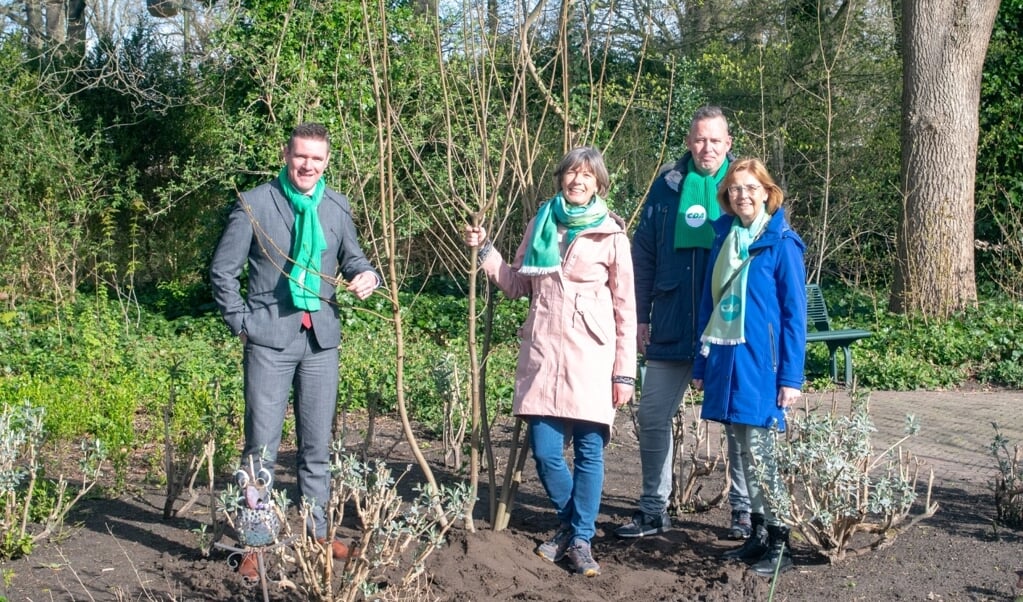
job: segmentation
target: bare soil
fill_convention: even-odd
[[[534,547],[552,532],[557,524],[529,461],[507,531],[494,532],[487,527],[487,491],[484,484],[475,510],[475,533],[458,527],[449,532],[449,544],[434,553],[429,560],[430,596],[441,600],[552,601],[587,600],[610,601],[653,600],[750,601],[770,599],[772,581],[755,576],[741,563],[720,561],[720,553],[736,544],[726,539],[727,506],[675,516],[675,529],[665,534],[626,541],[615,538],[613,530],[631,515],[639,489],[639,461],[635,435],[626,413],[607,452],[605,490],[593,548],[603,574],[592,579],[574,575],[564,566],[546,563],[533,554]],[[222,550],[204,558],[199,552],[193,530],[208,519],[208,509],[201,507],[168,521],[162,519],[163,491],[139,478],[130,493],[114,498],[102,497],[81,501],[61,535],[41,545],[29,556],[0,564],[0,600],[218,600],[235,601],[263,599],[259,588],[243,585]],[[1023,533],[993,527],[993,496],[983,485],[962,481],[962,488],[945,479],[933,495],[942,506],[937,514],[903,533],[889,547],[831,564],[797,539],[792,541],[797,569],[780,576],[773,595],[775,600],[865,600],[1012,601],[1023,595]],[[393,421],[379,421],[372,454],[403,468],[412,458]],[[443,467],[439,442],[421,443],[439,479],[458,479]],[[293,455],[284,453],[279,478],[283,486],[294,489]],[[715,474],[704,481],[704,491],[720,491],[724,474]],[[271,585],[273,600],[302,599]],[[507,423],[494,428],[499,437],[508,435]],[[340,529],[349,537],[357,533],[355,524]],[[499,451],[501,466],[507,452]]]

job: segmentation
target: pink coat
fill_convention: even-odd
[[[515,382],[514,414],[518,416],[549,416],[583,420],[612,426],[615,413],[612,400],[612,376],[636,377],[636,312],[630,242],[620,217],[611,214],[600,226],[582,231],[567,249],[560,272],[532,277],[521,275],[519,271],[535,223],[530,223],[512,265],[508,265],[496,250],[488,255],[482,266],[489,278],[511,299],[532,295],[529,313],[519,332],[521,343]]]

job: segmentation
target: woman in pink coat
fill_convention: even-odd
[[[531,447],[540,479],[562,524],[552,537],[535,550],[539,556],[554,563],[566,557],[575,573],[595,577],[601,571],[592,556],[590,542],[594,535],[603,482],[603,449],[608,442],[616,409],[633,398],[636,359],[636,316],[630,244],[622,218],[609,211],[603,198],[609,187],[609,175],[600,152],[588,146],[569,151],[554,173],[560,192],[540,206],[529,226],[510,266],[493,247],[482,227],[467,227],[464,239],[469,246],[480,246],[479,262],[486,275],[510,298],[531,297],[529,313],[520,331],[521,345],[516,376],[514,414],[529,422]],[[563,452],[569,440],[574,444],[573,470],[569,469]]]

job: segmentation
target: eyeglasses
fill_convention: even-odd
[[[743,191],[750,196],[752,196],[764,186],[756,184],[749,184],[744,186],[738,185],[729,186],[727,189],[729,195],[734,198],[741,198]]]

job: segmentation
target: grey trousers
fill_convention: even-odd
[[[767,525],[776,526],[783,525],[776,508],[769,503],[763,492],[763,487],[768,487],[773,491],[780,493],[784,491],[774,456],[774,439],[769,429],[733,423],[731,427],[736,438],[742,446],[741,465],[744,471],[750,500],[751,512],[763,514]],[[764,481],[758,479],[754,467],[760,464],[764,472]]]
[[[262,466],[273,473],[281,440],[282,430],[291,391],[294,390],[294,407],[297,453],[297,478],[300,498],[311,506],[313,521],[311,529],[316,537],[326,537],[325,506],[330,494],[329,464],[332,432],[337,400],[339,356],[337,348],[323,349],[318,346],[312,331],[302,331],[283,351],[248,343],[245,348],[244,365],[245,410],[244,423],[245,444],[242,457],[243,466],[248,466],[250,456],[258,471],[262,457]]]
[[[730,486],[728,496],[729,502],[732,510],[749,512],[751,508],[746,478],[742,460],[743,444],[736,436],[733,426],[729,424],[724,426],[726,436],[729,467]]]
[[[649,515],[658,515],[667,509],[672,486],[672,471],[673,443],[672,420],[678,410],[692,376],[692,363],[685,361],[648,361],[644,372],[637,416],[638,421],[642,479],[642,491],[638,506],[640,511]],[[731,483],[728,498],[733,510],[749,511],[750,503],[740,457],[741,445],[735,444],[730,429],[726,428],[728,455],[730,464],[729,475]]]
[[[672,471],[673,443],[672,420],[678,410],[685,392],[691,380],[692,363],[683,361],[648,361],[645,368],[637,413],[642,479],[642,492],[638,504],[640,512],[650,515],[659,515],[667,509],[672,486]]]

